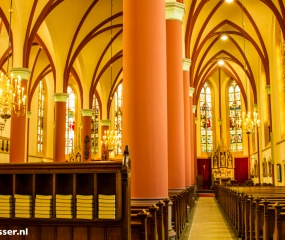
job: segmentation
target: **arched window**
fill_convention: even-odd
[[[94,153],[98,153],[98,136],[99,118],[99,106],[98,101],[95,94],[93,94],[92,109],[93,113],[92,111],[91,135],[91,153],[96,154]]]
[[[118,154],[122,154],[122,115],[122,92],[123,88],[122,84],[119,84],[114,94],[115,105],[115,109],[114,128],[118,138],[118,146],[116,150],[115,148],[115,153]]]
[[[73,90],[69,85],[67,89],[68,97],[66,104],[66,135],[65,150],[65,154],[69,154],[73,153],[74,149],[74,144],[75,144],[74,140],[75,136],[74,130],[75,132],[75,105],[76,99],[75,94]]]
[[[212,152],[213,150],[213,145],[212,124],[212,108],[211,91],[210,87],[209,87],[207,82],[206,82],[203,87],[200,94],[200,110],[201,130],[201,146],[202,152]]]
[[[37,152],[39,153],[43,153],[44,139],[43,141],[44,133],[44,116],[45,98],[45,93],[44,84],[42,80],[39,82],[38,93],[38,112],[37,131]]]
[[[242,114],[241,98],[241,94],[239,86],[237,85],[235,81],[234,82],[233,80],[229,86],[228,92],[229,100],[229,117],[230,137],[230,147],[231,151],[235,152],[244,150],[243,149],[242,142],[242,128],[239,122],[241,118]]]

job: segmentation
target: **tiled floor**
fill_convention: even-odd
[[[190,221],[187,226],[181,239],[182,240],[237,240],[238,238],[236,234],[232,228],[228,223],[225,216],[216,201],[214,197],[199,197],[197,202],[194,208],[191,212],[190,217]]]

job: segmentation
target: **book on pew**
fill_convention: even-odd
[[[49,209],[45,210],[40,210],[37,209],[36,208],[35,213],[42,214],[52,214],[52,210]]]
[[[4,213],[0,211],[0,218],[11,218],[12,217],[12,213]]]
[[[69,211],[69,212],[73,210],[73,207],[71,206],[60,206],[56,205],[56,211]]]
[[[76,195],[76,199],[87,199],[85,200],[89,199],[87,200],[93,199],[93,195]]]
[[[32,202],[32,200],[31,199],[19,198],[15,198],[15,202],[16,204],[19,203],[24,203],[28,204]]]
[[[90,207],[84,207],[86,206],[82,207],[77,205],[77,209],[76,207],[77,211],[93,211],[93,207],[92,206]]]
[[[35,213],[35,218],[51,218],[52,216],[52,214],[43,214]]]
[[[30,211],[31,209],[31,205],[21,206],[20,207],[17,203],[17,205],[15,205],[15,211],[19,211],[17,210],[22,211],[24,210],[25,211]]]
[[[52,195],[41,195],[37,194],[36,197],[36,199],[50,200],[52,199]]]
[[[93,215],[91,214],[76,214],[76,218],[81,219],[93,219]]]
[[[4,205],[0,204],[0,212],[4,210],[11,210],[12,208],[12,204],[6,205]]]
[[[103,206],[99,205],[99,212],[100,210],[103,211],[101,210],[106,211],[115,211],[116,209],[115,205],[105,206]]]
[[[56,218],[60,218],[71,219],[73,218],[73,214],[69,214],[60,213],[56,214]]]
[[[30,202],[17,202],[16,200],[15,205],[15,207],[18,206],[20,207],[21,206],[31,207],[32,205],[32,203]]]
[[[98,198],[100,199],[111,200],[115,200],[115,195],[108,195],[98,194]]]
[[[68,200],[72,200],[73,199],[73,195],[71,194],[68,195],[56,194],[56,199],[61,199],[61,200],[65,199]]]
[[[32,198],[32,196],[30,195],[14,194],[14,198],[19,199],[26,199],[31,200]]]
[[[111,214],[98,214],[98,218],[103,219],[115,219],[115,215]]]
[[[0,195],[0,202],[4,201],[3,202],[11,201],[12,199],[12,195]]]
[[[32,214],[30,213],[16,213],[15,211],[15,217],[18,218],[31,218],[32,216]]]
[[[100,215],[115,215],[115,210],[99,210],[98,213]]]
[[[36,198],[35,201],[35,203],[44,203],[49,204],[47,203],[52,203],[52,199],[44,199]]]
[[[77,201],[75,202],[79,203],[83,203],[88,204],[86,203],[92,204],[93,203],[93,199],[81,199],[79,198],[75,200]]]
[[[56,202],[56,207],[67,207],[72,208],[73,207],[73,203],[71,202]]]

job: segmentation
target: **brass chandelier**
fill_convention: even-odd
[[[21,76],[14,76],[13,73],[9,72],[9,64],[11,44],[11,36],[12,10],[12,0],[10,1],[9,18],[8,41],[8,51],[7,70],[6,74],[2,73],[0,77],[0,118],[4,119],[4,123],[12,116],[18,117],[24,115],[26,111],[26,99],[25,90],[22,86]]]

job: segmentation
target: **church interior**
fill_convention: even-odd
[[[151,0],[138,1],[128,0],[25,0],[0,0],[0,69],[2,73],[0,83],[0,177],[2,164],[5,177],[11,171],[7,164],[15,164],[16,171],[20,171],[22,164],[28,163],[45,166],[49,163],[59,164],[113,162],[125,159],[124,151],[128,150],[131,163],[130,200],[132,205],[151,204],[192,187],[200,191],[212,191],[215,185],[260,185],[285,186],[285,123],[285,4],[283,0]],[[14,78],[20,76],[21,80]]]

